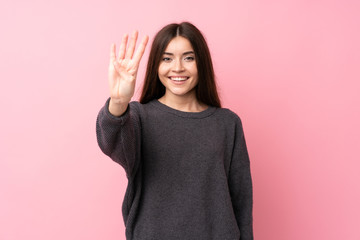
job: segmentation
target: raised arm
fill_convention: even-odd
[[[103,108],[99,112],[96,123],[96,129],[97,139],[99,146],[103,152],[124,167],[128,177],[132,177],[136,170],[140,160],[140,145],[141,139],[139,115],[136,104],[129,104],[134,92],[136,76],[141,58],[145,50],[146,45],[148,41],[148,36],[145,36],[135,52],[135,47],[138,34],[136,30],[132,35],[127,51],[126,47],[128,39],[128,35],[123,36],[118,55],[116,57],[116,46],[112,43],[110,54],[109,72],[108,76],[110,92],[110,97]]]

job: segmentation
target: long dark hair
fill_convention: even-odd
[[[167,46],[172,39],[178,36],[181,36],[189,40],[194,50],[198,74],[198,83],[196,87],[196,96],[199,101],[210,106],[221,107],[221,103],[217,92],[213,66],[210,53],[206,41],[200,31],[192,24],[188,22],[183,22],[179,24],[174,23],[165,26],[157,33],[153,41],[150,52],[148,61],[142,93],[139,101],[144,104],[154,99],[157,99],[161,97],[165,94],[165,88],[160,81],[158,74],[158,70],[162,56]]]

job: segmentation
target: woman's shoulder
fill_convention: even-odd
[[[228,108],[218,108],[216,112],[219,117],[230,120],[234,121],[239,122],[241,123],[241,119],[239,115],[235,112],[231,110]]]
[[[147,112],[152,111],[153,111],[153,106],[152,102],[154,101],[151,101],[147,103],[142,103],[136,100],[129,102],[129,107],[131,111],[134,115],[135,114],[142,116],[146,114]]]
[[[135,110],[141,110],[145,109],[150,107],[148,106],[151,106],[151,102],[154,102],[152,101],[151,101],[147,103],[140,103],[139,101],[135,100],[133,101],[132,101],[129,103],[130,107],[134,109]]]

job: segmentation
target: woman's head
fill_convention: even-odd
[[[148,61],[143,90],[140,100],[141,103],[146,103],[154,99],[158,99],[164,95],[166,90],[159,77],[159,68],[161,66],[164,59],[165,50],[173,45],[175,41],[183,43],[189,42],[194,53],[187,58],[186,63],[192,56],[195,57],[193,64],[196,64],[197,81],[194,89],[198,101],[208,105],[219,107],[221,106],[219,98],[217,93],[213,67],[209,50],[206,42],[200,31],[193,25],[187,22],[185,22],[178,24],[170,24],[161,29],[156,35],[153,41]],[[165,68],[161,68],[160,73]]]

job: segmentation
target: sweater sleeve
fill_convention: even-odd
[[[229,185],[231,197],[235,215],[240,231],[240,240],[253,240],[252,211],[253,200],[252,187],[252,182],[250,168],[250,163],[247,149],[243,130],[242,125],[240,118],[237,118],[234,147],[231,161],[229,179]]]
[[[124,114],[119,117],[113,116],[109,111],[109,103],[110,99],[109,98],[98,114],[96,122],[96,132],[98,144],[101,150],[113,160],[121,165],[125,170],[127,178],[129,178],[134,175],[139,164],[140,158],[140,150],[141,136],[139,115],[134,103],[129,103],[128,107]]]

